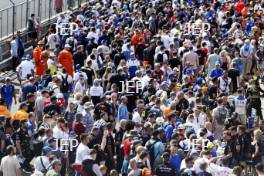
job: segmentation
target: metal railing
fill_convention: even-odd
[[[22,31],[26,29],[27,28],[28,20],[31,14],[34,13],[40,23],[47,20],[51,19],[51,18],[59,13],[56,11],[55,4],[57,1],[61,1],[62,3],[61,11],[63,12],[69,9],[75,9],[81,4],[87,2],[87,0],[24,0],[26,1],[18,4],[14,4],[4,9],[0,10],[0,41],[4,40],[5,38],[9,37],[19,30]],[[13,0],[9,0],[11,5]]]

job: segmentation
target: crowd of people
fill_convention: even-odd
[[[176,0],[108,0],[99,1],[93,0],[69,14],[60,14],[56,24],[51,25],[44,38],[38,41],[31,54],[24,54],[24,48],[19,31],[11,43],[11,54],[15,58],[13,66],[17,73],[20,84],[19,95],[10,77],[6,77],[1,89],[0,112],[0,144],[1,162],[0,169],[4,176],[19,176],[23,172],[36,176],[40,175],[53,176],[169,176],[220,176],[264,175],[264,124],[261,105],[261,98],[264,92],[263,86],[264,80],[264,0],[190,0],[186,1]],[[19,104],[19,108],[11,112],[15,104]],[[36,33],[30,33],[30,37],[35,37]],[[31,28],[35,17],[33,13]]]

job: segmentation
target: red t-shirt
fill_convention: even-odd
[[[124,142],[123,146],[124,144],[124,158],[128,157],[130,153],[131,149],[131,143],[130,139],[125,139]]]
[[[84,125],[82,123],[74,121],[72,125],[72,128],[76,135],[78,135],[77,138],[78,141],[80,141],[80,135],[86,131],[86,129]]]

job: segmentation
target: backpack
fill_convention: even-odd
[[[146,146],[146,147],[149,152],[150,159],[150,163],[153,168],[155,160],[157,156],[156,154],[155,156],[155,145],[158,141],[159,143],[159,140],[156,140],[153,142],[150,141]]]
[[[218,124],[223,125],[224,125],[225,121],[225,120],[229,118],[229,113],[227,109],[223,106],[224,107],[218,107],[217,110],[217,116],[216,114],[215,118]]]
[[[35,156],[40,156],[42,152],[42,148],[44,147],[44,141],[40,140],[36,137],[34,137],[33,142],[33,149]]]
[[[163,53],[158,53],[157,57],[156,62],[161,63],[163,63]]]
[[[40,83],[40,85],[44,88],[46,88],[47,87],[49,82],[48,83],[48,79],[49,77],[45,75],[44,75],[41,80]]]
[[[69,91],[70,87],[68,81],[67,77],[68,79],[68,75],[66,75],[65,79],[62,75],[61,77],[62,79],[62,83],[60,89],[62,93],[67,93]]]

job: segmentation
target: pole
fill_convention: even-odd
[[[16,15],[15,8],[15,4],[12,0],[8,0],[12,3],[13,9],[13,17],[12,24],[13,38],[15,34],[15,13]]]
[[[26,29],[28,24],[28,20],[29,14],[28,15],[29,12],[29,0],[25,1],[27,2],[26,5]]]
[[[49,23],[50,25],[51,13],[51,0],[49,0]]]

